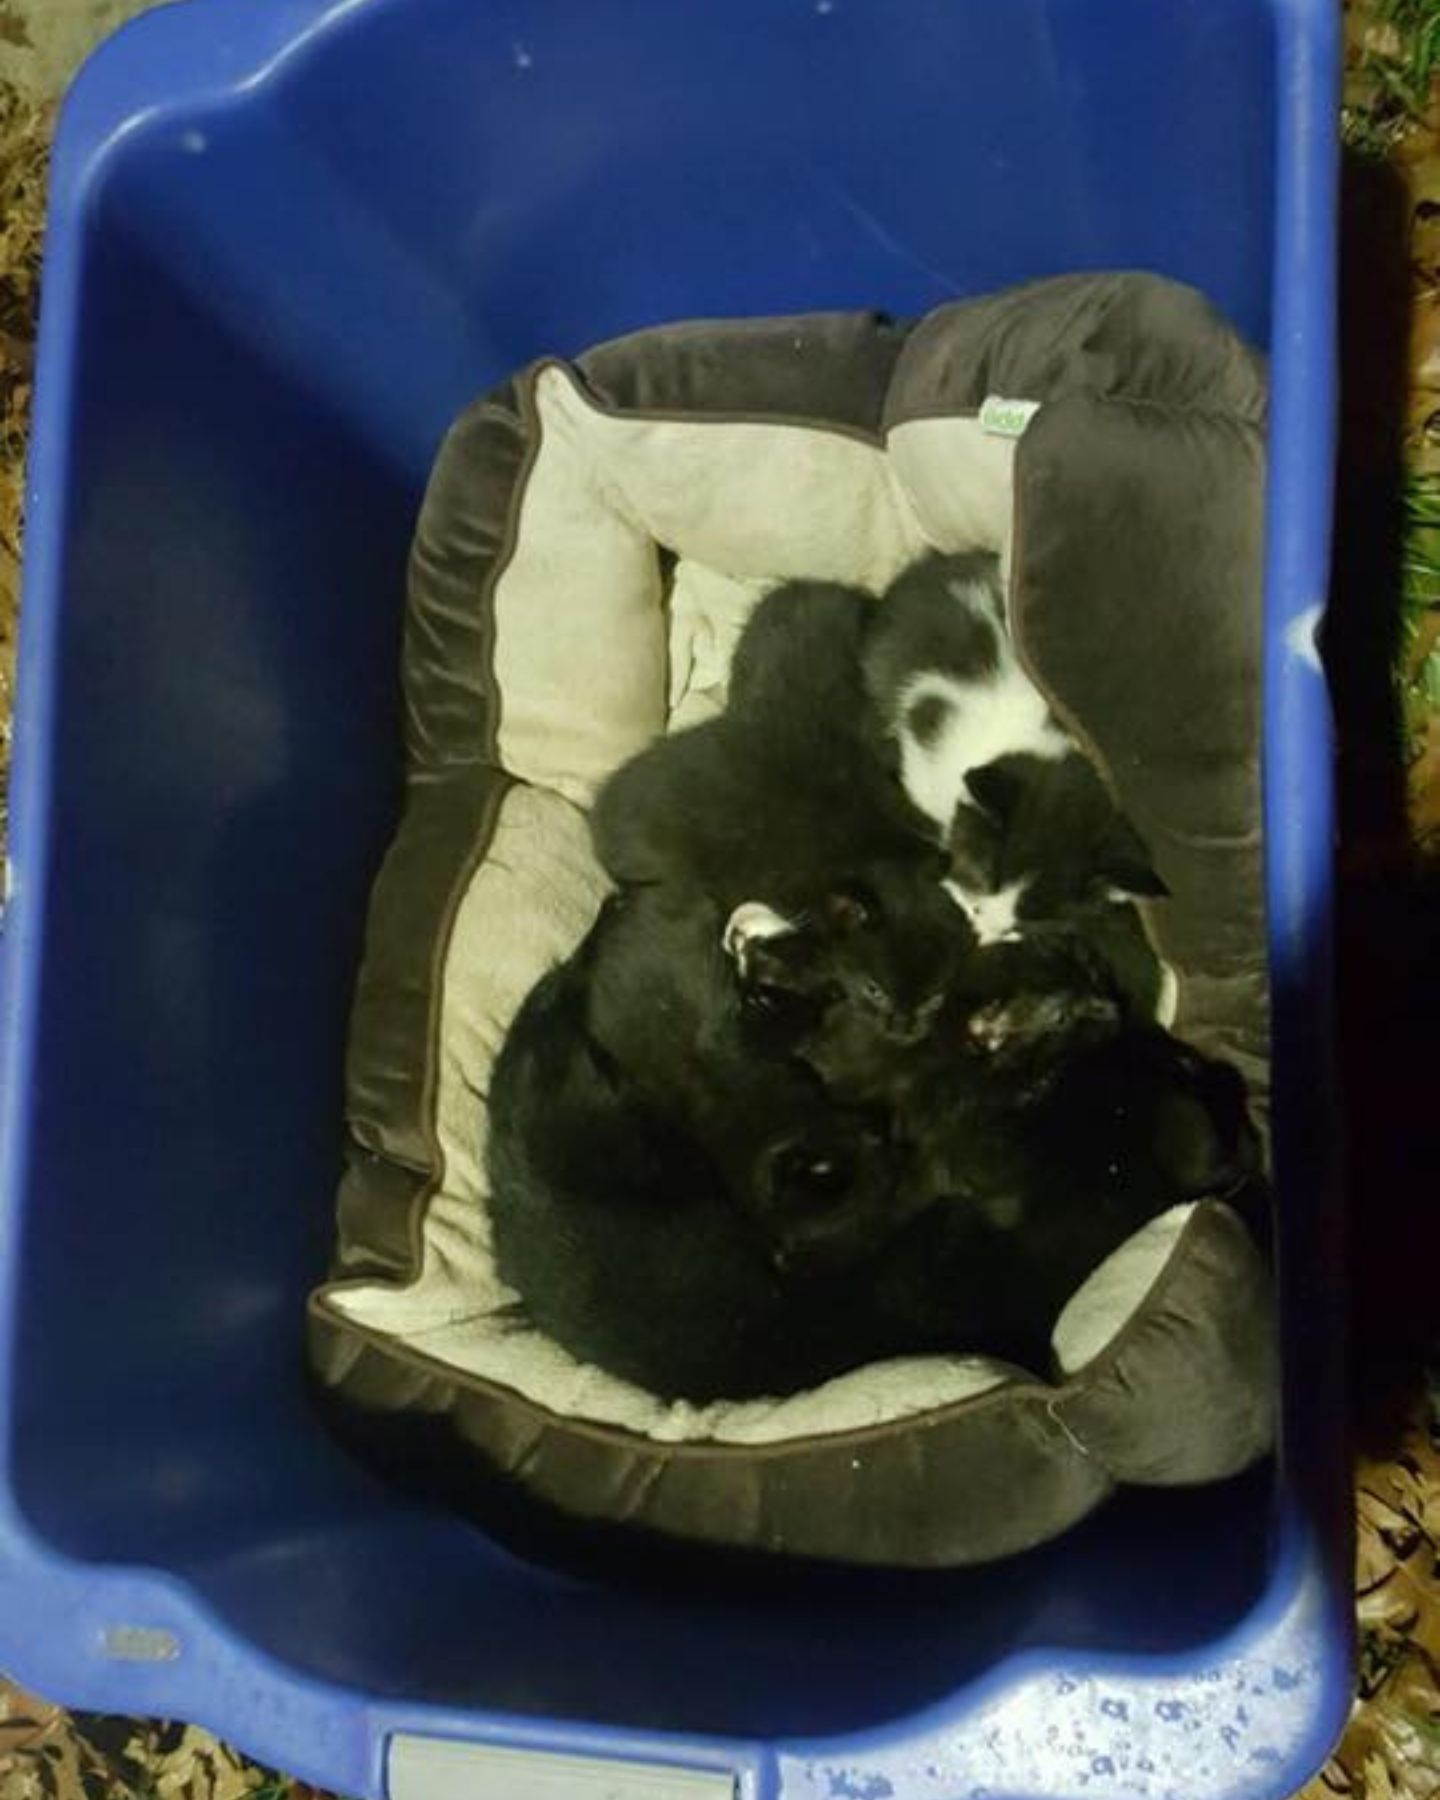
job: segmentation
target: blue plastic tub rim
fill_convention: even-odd
[[[966,1694],[963,1710],[941,1704],[891,1727],[835,1741],[773,1745],[649,1734],[373,1701],[367,1694],[306,1677],[240,1639],[177,1578],[153,1569],[88,1566],[60,1555],[35,1536],[0,1482],[0,1663],[36,1689],[96,1710],[171,1716],[217,1727],[251,1752],[318,1784],[369,1797],[386,1793],[386,1745],[397,1732],[731,1772],[746,1800],[887,1800],[887,1796],[1182,1794],[1189,1800],[1279,1800],[1320,1763],[1347,1716],[1352,1692],[1343,1659],[1317,1657],[1314,1644],[1348,1642],[1348,1612],[1326,1573],[1337,1552],[1314,1521],[1293,1518],[1279,1534],[1287,1549],[1259,1608],[1203,1658],[1127,1659],[1028,1651],[1005,1661]],[[1331,1094],[1329,954],[1333,813],[1330,711],[1314,642],[1327,594],[1334,403],[1338,21],[1332,0],[1271,0],[1279,47],[1278,138],[1265,640],[1265,806],[1277,1068],[1276,1159],[1326,1182],[1330,1156],[1313,1125]],[[83,223],[120,144],[209,96],[232,103],[316,52],[358,14],[409,0],[190,0],[149,15],[118,34],[86,68],[68,99],[56,147],[27,499],[31,510],[12,776],[11,863],[0,941],[0,1319],[12,1321],[19,1264],[15,1199],[25,1188],[27,1107],[15,1073],[31,1066],[44,916],[59,565],[64,538]],[[11,1345],[0,1340],[0,1467],[8,1460],[12,1432]],[[1269,1693],[1265,1743],[1234,1722],[1246,1694]]]

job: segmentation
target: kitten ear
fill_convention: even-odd
[[[1141,899],[1167,898],[1171,890],[1155,869],[1148,850],[1138,832],[1121,818],[1112,831],[1110,843],[1105,847],[1097,873],[1110,900],[1120,903]]]
[[[977,806],[996,819],[1004,820],[1013,812],[1021,793],[1023,779],[1015,769],[1006,765],[1003,760],[998,760],[968,771],[965,776],[965,785]]]
[[[1137,869],[1134,873],[1117,882],[1111,882],[1106,889],[1106,897],[1115,904],[1126,904],[1142,899],[1154,899],[1169,898],[1171,890],[1161,877],[1152,870]]]

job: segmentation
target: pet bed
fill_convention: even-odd
[[[1264,376],[1257,359],[1194,292],[1143,274],[1062,278],[940,308],[909,327],[861,313],[667,326],[525,370],[463,414],[439,454],[415,539],[403,667],[409,781],[401,821],[375,889],[349,1044],[347,1155],[332,1276],[310,1303],[310,1357],[329,1409],[347,1436],[397,1480],[431,1481],[438,1462],[450,1499],[505,1477],[560,1515],[747,1551],[874,1565],[947,1566],[1009,1553],[1055,1535],[1121,1483],[1182,1484],[1234,1473],[1266,1452],[1272,1431],[1272,1306],[1267,1266],[1244,1224],[1218,1200],[1162,1214],[1097,1270],[1056,1319],[1051,1382],[973,1357],[917,1357],[855,1371],[810,1394],[699,1407],[669,1403],[582,1365],[526,1325],[495,1274],[487,1227],[483,1145],[487,1076],[509,1021],[535,980],[583,936],[606,890],[589,846],[585,809],[605,775],[658,734],[706,718],[723,705],[729,654],[755,600],[788,576],[830,577],[877,590],[926,549],[994,548],[1008,573],[1011,630],[1029,670],[1108,774],[1173,892],[1146,917],[1157,951],[1178,979],[1176,1030],[1242,1070],[1263,1121],[1267,1022],[1258,771]]]

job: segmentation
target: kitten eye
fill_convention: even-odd
[[[764,983],[745,988],[742,995],[742,1005],[746,1010],[763,1015],[772,1015],[784,1005],[787,997],[784,990]]]
[[[873,914],[872,906],[866,897],[852,889],[831,894],[826,900],[826,910],[830,923],[838,929],[846,931],[858,930],[871,922]]]
[[[858,998],[868,1007],[878,1012],[889,1011],[889,995],[883,986],[875,979],[865,976],[859,982],[857,988]]]

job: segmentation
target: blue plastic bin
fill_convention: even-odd
[[[0,1062],[0,1666],[61,1702],[198,1720],[272,1762],[358,1796],[737,1793],[755,1800],[1284,1795],[1318,1765],[1349,1704],[1349,1583],[1328,1110],[1329,737],[1312,631],[1325,593],[1332,447],[1336,21],[1331,0],[187,0],[122,31],[84,71],[65,109],[55,168],[30,505]],[[429,457],[460,404],[525,360],[675,317],[876,306],[901,314],[1032,275],[1140,266],[1197,284],[1274,355],[1266,689],[1270,907],[1277,1018],[1276,1136],[1288,1366],[1279,1469],[1186,1496],[1127,1496],[1059,1544],[990,1571],[778,1598],[637,1594],[529,1568],[463,1525],[388,1492],[331,1444],[306,1407],[301,1300],[324,1266],[337,1168],[344,1020],[368,885],[393,819],[397,785],[396,646],[406,544]],[[444,1742],[615,1759],[598,1790],[572,1787],[570,1763],[473,1761]]]

